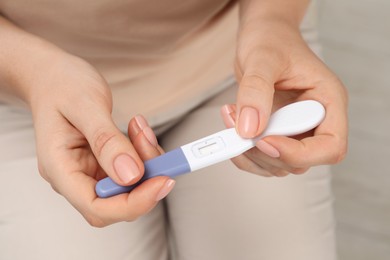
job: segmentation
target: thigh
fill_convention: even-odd
[[[174,254],[177,259],[226,259],[271,259],[276,260],[293,259],[308,260],[335,259],[334,234],[334,224],[332,208],[332,196],[330,186],[330,174],[327,167],[315,167],[307,173],[299,176],[292,175],[282,178],[273,177],[269,178],[253,175],[239,170],[231,162],[227,161],[196,172],[178,177],[176,186],[167,198],[168,213],[174,247]],[[233,99],[236,90],[231,89],[189,115],[163,138],[162,142],[164,146],[168,150],[220,130],[224,128],[219,113],[219,108],[223,103]]]
[[[13,108],[0,104],[0,175],[2,186],[0,190],[0,259],[5,260],[37,259],[41,260],[52,259],[146,259],[154,260],[159,259],[167,259],[167,252],[163,206],[160,205],[147,215],[131,223],[120,223],[101,229],[90,227],[77,211],[62,197],[54,192],[49,185],[38,174],[35,152],[33,127],[30,114],[22,110]]]

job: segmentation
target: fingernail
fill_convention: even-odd
[[[175,184],[175,181],[173,179],[169,179],[161,189],[158,194],[156,198],[156,201],[159,201],[166,197],[173,188]]]
[[[142,130],[144,134],[144,135],[152,146],[156,147],[158,146],[158,142],[156,137],[153,131],[150,127],[147,127]]]
[[[126,154],[120,154],[114,161],[114,168],[116,172],[117,175],[122,182],[127,184],[140,175],[140,171],[136,163],[133,158]]]
[[[233,120],[232,114],[234,111],[231,105],[224,105],[222,108],[222,112],[225,116],[226,120],[227,118],[227,122],[226,122],[228,127],[234,127],[235,123],[234,118]]]
[[[229,104],[227,104],[223,106],[222,109],[223,110],[225,114],[232,114],[230,113],[234,112],[233,107]]]
[[[280,154],[278,150],[274,147],[268,143],[262,140],[261,140],[256,143],[256,147],[265,154],[273,158],[279,158],[280,156]]]
[[[135,115],[135,120],[140,129],[142,130],[147,127],[149,127],[149,126],[146,120],[143,116],[139,115],[137,115],[136,117]]]
[[[157,139],[153,131],[150,127],[146,120],[143,116],[139,115],[138,115],[134,117],[137,124],[140,129],[144,134],[144,135],[152,146],[157,147],[158,143]]]
[[[259,119],[258,112],[255,108],[251,107],[245,107],[241,109],[241,111],[238,122],[238,131],[242,137],[248,138],[252,138],[256,136],[258,127],[259,125]]]

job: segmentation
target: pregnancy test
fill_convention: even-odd
[[[267,136],[273,135],[292,136],[304,133],[314,128],[320,124],[325,116],[325,109],[321,103],[313,100],[306,100],[293,103],[279,109],[271,116],[267,127],[260,136],[252,139],[244,139],[238,135],[235,128],[229,128],[187,144],[152,159],[144,162],[145,168],[144,174],[140,181],[130,186],[121,186],[115,183],[112,179],[108,177],[99,181],[94,189],[100,198],[105,198],[120,194],[129,192],[145,180],[158,176],[168,176],[172,178],[187,173],[192,172],[237,156],[254,147],[257,141]]]

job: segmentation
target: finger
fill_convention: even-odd
[[[240,82],[242,78],[242,73],[238,60],[237,62],[237,58],[234,63],[234,71],[237,82]]]
[[[64,196],[84,217],[92,226],[102,227],[120,221],[131,221],[148,212],[156,205],[158,201],[165,197],[173,187],[175,182],[167,177],[157,177],[143,183],[131,192],[131,196],[128,194],[123,194],[106,199],[98,199],[94,191],[96,180],[93,175],[88,175],[84,170],[88,170],[88,166],[84,162],[84,167],[73,167],[80,164],[77,157],[75,158],[69,157],[66,164],[52,164],[51,172],[56,172],[55,177],[51,179],[51,183],[55,190]]]
[[[154,208],[160,200],[167,196],[167,195],[173,188],[175,184],[175,181],[165,176],[159,176],[143,182],[128,194],[123,194],[106,199],[97,198],[93,200],[92,209],[93,214],[103,220],[103,226],[121,221],[132,221],[143,215],[144,215]]]
[[[272,160],[272,159],[256,149],[252,149],[247,152],[237,157],[232,159],[232,161],[239,169],[259,175],[268,177],[273,176],[280,176],[278,177],[289,175],[285,168],[275,166],[274,164],[269,163],[265,163],[264,158],[265,157]],[[235,121],[235,116],[236,106],[227,104],[221,108],[221,114],[226,127],[230,128],[234,127]],[[280,160],[278,164],[282,164]],[[254,155],[252,154],[257,151]]]
[[[305,138],[299,141],[291,138],[274,136],[266,138],[263,140],[280,152],[280,159],[287,164],[291,165],[294,167],[307,167],[324,164],[334,164],[340,162],[345,156],[347,151],[348,133],[348,129],[347,110],[345,106],[345,102],[339,101],[334,96],[331,101],[321,100],[319,101],[325,106],[326,114],[324,121],[314,130],[314,136]]]
[[[137,152],[141,158],[141,159],[145,161],[151,159],[164,153],[162,149],[158,144],[157,139],[153,131],[148,124],[145,118],[140,115],[138,115],[130,121],[128,127],[128,133],[131,141]]]
[[[258,175],[266,177],[271,177],[272,175],[263,168],[261,166],[250,159],[244,154],[240,155],[231,159],[231,161],[235,164],[237,168],[243,171],[252,173]]]
[[[275,57],[264,51],[248,56],[242,66],[243,74],[239,86],[237,98],[237,112],[236,127],[239,134],[245,138],[252,138],[260,134],[266,127],[272,108],[275,82],[279,77],[281,73],[281,66]]]
[[[220,112],[224,123],[227,128],[231,128],[235,127],[236,110],[236,106],[232,104],[227,104],[223,106],[222,105]]]
[[[279,136],[275,136],[266,138],[265,141],[277,149],[280,153],[280,160],[294,168],[305,168],[317,165],[330,164],[334,164],[340,162],[344,157],[346,152],[344,147],[345,146],[339,143],[344,143],[344,141],[340,142],[339,138],[329,135],[319,135],[306,138],[300,141],[290,138]]]
[[[295,168],[285,163],[281,160],[279,158],[275,158],[268,155],[261,151],[256,147],[256,148],[251,149],[245,153],[246,156],[255,163],[259,165],[264,169],[273,175],[281,177],[281,176],[285,176],[290,173],[295,174],[301,174],[307,171],[309,169],[307,168]]]
[[[175,182],[167,177],[157,177],[144,182],[135,189],[130,194],[123,194],[109,198],[102,199],[97,197],[94,190],[97,181],[82,172],[74,172],[71,174],[63,172],[59,174],[61,181],[57,185],[61,193],[84,217],[90,225],[97,227],[102,227],[114,223],[122,221],[132,221],[148,212],[156,206],[157,202],[166,196],[174,186]]]
[[[137,182],[142,176],[144,169],[143,163],[129,140],[115,125],[111,117],[111,109],[108,104],[102,101],[88,99],[81,110],[77,111],[73,108],[68,108],[65,112],[65,116],[86,138],[96,159],[107,175],[113,179],[117,183],[121,185],[129,185]]]

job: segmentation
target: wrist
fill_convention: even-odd
[[[13,96],[18,98],[29,105],[30,97],[33,87],[43,74],[46,77],[50,76],[46,71],[54,62],[67,54],[59,48],[48,42],[24,31],[17,27],[7,20],[0,16],[0,38],[2,39],[0,43],[0,54],[1,58],[0,67],[0,90],[9,96]]]
[[[249,24],[257,24],[257,26],[263,26],[263,24],[283,24],[288,25],[292,28],[299,30],[299,27],[305,13],[310,0],[297,0],[293,1],[277,0],[264,0],[260,1],[252,0],[240,0],[240,26],[245,27]]]
[[[10,71],[8,76],[9,80],[9,84],[14,90],[16,95],[25,102],[30,105],[33,97],[40,92],[39,89],[44,86],[43,81],[47,81],[52,76],[50,72],[61,60],[66,59],[66,57],[70,55],[50,44],[46,42],[36,42],[27,50],[22,50],[13,56],[10,63],[14,65]]]

